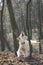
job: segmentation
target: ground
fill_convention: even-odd
[[[43,65],[43,54],[32,54],[32,58],[30,59],[31,58],[26,58],[24,59],[23,57],[19,57],[19,58],[12,53],[13,52],[7,51],[1,52],[0,50],[0,65]]]

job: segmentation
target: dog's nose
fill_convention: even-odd
[[[23,32],[22,35],[23,36],[24,36]]]

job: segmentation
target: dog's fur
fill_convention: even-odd
[[[17,56],[20,57],[20,56],[27,57],[30,55],[30,50],[29,45],[29,41],[27,40],[28,38],[24,33],[23,31],[17,39],[19,42],[19,47],[17,52]]]

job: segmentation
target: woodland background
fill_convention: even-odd
[[[29,35],[29,39],[38,40],[40,41],[41,52],[43,53],[43,0],[4,0],[3,3],[4,1],[4,5],[2,6],[4,6],[2,11],[0,11],[0,50],[2,50],[2,51],[6,49],[10,50],[11,51],[16,52],[18,48],[18,43],[17,45],[18,41],[16,39],[23,30],[27,36],[28,35]]]

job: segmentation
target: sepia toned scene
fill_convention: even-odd
[[[0,0],[0,65],[43,65],[43,0]]]

